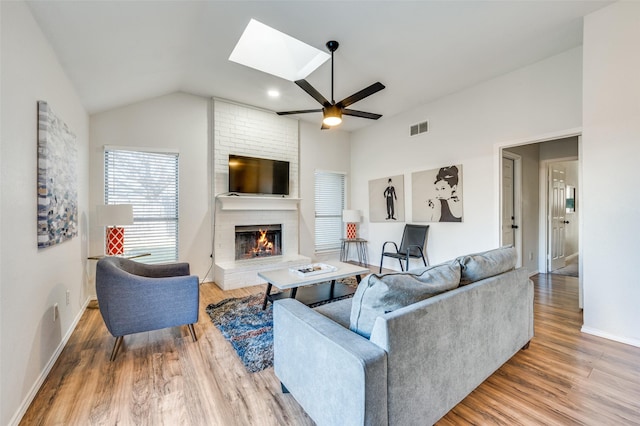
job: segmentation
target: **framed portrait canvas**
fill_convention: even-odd
[[[404,199],[404,175],[397,175],[369,181],[369,218],[370,222],[405,222]]]
[[[78,235],[78,200],[77,177],[77,154],[76,137],[62,120],[54,114],[47,102],[38,101],[38,167],[37,190],[38,204],[37,208],[38,248],[43,248],[59,244]]]
[[[421,222],[463,222],[462,165],[451,165],[436,169],[412,173],[412,216],[414,221]]]

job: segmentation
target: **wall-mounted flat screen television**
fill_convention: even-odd
[[[263,194],[285,195],[289,195],[289,161],[283,161],[260,158],[242,156],[229,154],[229,193],[236,193]]]

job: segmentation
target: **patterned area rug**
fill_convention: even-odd
[[[249,372],[257,372],[273,366],[273,335],[272,304],[268,304],[267,309],[262,310],[264,294],[255,294],[241,298],[229,298],[215,304],[208,305],[206,311],[214,324],[231,344]]]
[[[208,305],[206,311],[214,324],[231,344],[249,372],[258,372],[273,366],[273,327],[272,304],[268,303],[267,307],[263,312],[262,305],[264,298],[264,292],[240,298],[229,298],[217,303]],[[355,279],[346,279],[341,282],[350,285],[356,286]],[[324,303],[320,303],[311,306],[317,306]]]

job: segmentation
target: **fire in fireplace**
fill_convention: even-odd
[[[237,260],[276,256],[281,255],[281,225],[262,225],[240,226],[235,226],[235,259]]]

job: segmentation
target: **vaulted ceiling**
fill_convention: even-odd
[[[229,56],[249,20],[253,18],[315,47],[324,50],[326,41],[334,39],[341,43],[335,55],[335,99],[339,100],[376,81],[386,84],[386,89],[356,104],[352,108],[383,114],[385,118],[559,53],[582,44],[582,17],[612,1],[525,1],[322,1],[50,1],[27,1],[31,11],[51,43],[90,114],[176,91],[223,98],[275,111],[317,108],[317,103],[292,82],[228,61]],[[330,61],[306,77],[325,97],[330,97]],[[341,130],[356,130],[372,121],[348,116]],[[322,115],[318,113],[298,117],[320,124]],[[278,89],[282,95],[276,99],[267,97],[268,89]]]

